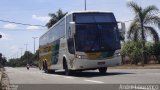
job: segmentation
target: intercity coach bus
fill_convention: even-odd
[[[44,34],[40,37],[39,48],[39,67],[43,69],[45,71],[53,70],[53,71],[61,69],[64,69],[66,75],[70,75],[71,71],[76,71],[91,70],[98,69],[100,73],[106,73],[107,69],[107,67],[114,66],[121,64],[120,47],[121,49],[121,39],[123,36],[124,26],[125,25],[121,24],[120,25],[122,29],[119,29],[118,26],[119,25],[115,18],[114,14],[111,12],[93,12],[86,11],[82,12],[75,12],[69,13],[60,20],[55,24]]]

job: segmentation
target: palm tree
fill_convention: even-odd
[[[145,47],[146,39],[148,34],[152,35],[153,39],[154,39],[155,43],[159,41],[159,37],[157,32],[156,31],[152,26],[153,25],[158,27],[159,29],[160,27],[160,17],[159,17],[155,14],[159,12],[159,10],[156,6],[152,5],[148,6],[144,8],[143,8],[136,3],[132,1],[130,2],[129,3],[128,1],[127,6],[132,9],[135,14],[135,17],[129,28],[128,34],[128,38],[134,40],[134,41],[138,41],[138,40],[142,41],[143,53],[144,51],[143,56],[143,63],[146,64],[147,62],[146,58],[145,57]]]
[[[66,11],[65,13],[60,9],[55,13],[49,13],[49,15],[51,18],[47,24],[45,25],[49,28],[51,27],[62,18],[68,13]]]

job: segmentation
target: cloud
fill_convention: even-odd
[[[25,29],[32,30],[38,30],[40,28],[37,26],[29,26]]]
[[[15,24],[8,23],[10,24],[5,24],[3,27],[7,29],[16,29],[17,27],[17,25]]]
[[[0,36],[1,34],[2,36],[1,40],[11,40],[11,36],[8,34],[7,34],[0,32]]]
[[[14,45],[9,48],[11,50],[17,50],[17,47]]]
[[[15,45],[12,46],[8,49],[13,53],[17,52],[18,51],[18,47]]]
[[[32,19],[38,20],[42,22],[46,22],[45,23],[49,21],[50,19],[50,17],[48,16],[42,16],[32,15]]]

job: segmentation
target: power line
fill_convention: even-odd
[[[47,26],[40,25],[36,25],[23,23],[10,21],[0,19],[1,22],[4,22],[17,24],[28,26],[36,26],[45,27]],[[129,22],[134,20],[127,20],[123,22]],[[152,15],[159,14],[160,12],[158,12]],[[86,0],[85,0],[85,4],[86,2]],[[86,5],[85,8],[86,10]]]
[[[40,31],[45,30],[47,29],[28,29],[22,28],[12,29],[4,28],[0,28],[0,31],[3,31],[1,30],[6,31],[20,31],[18,30],[24,31],[28,30],[29,31],[35,31],[33,30],[37,31]]]
[[[45,27],[47,26],[39,25],[35,25],[22,23],[10,21],[0,19],[1,22],[4,22],[17,24],[29,26],[36,26]]]

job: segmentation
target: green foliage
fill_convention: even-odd
[[[23,56],[19,57],[21,58],[10,59],[8,63],[7,61],[7,65],[10,66],[15,67],[19,67],[26,66],[27,62],[29,64],[35,65],[33,66],[38,66],[38,56],[39,52],[38,51],[34,54],[30,53],[32,52],[26,51]]]
[[[1,67],[5,66],[7,61],[5,57],[2,57],[0,54],[0,67]]]
[[[130,9],[134,12],[135,16],[134,20],[132,21],[130,26],[129,29],[128,34],[128,38],[135,41],[141,40],[146,41],[148,35],[151,35],[154,41],[157,42],[159,41],[159,37],[157,31],[151,26],[155,26],[159,28],[160,28],[160,17],[158,17],[155,13],[159,12],[159,10],[156,6],[152,5],[150,5],[144,8],[139,5],[136,3],[132,1],[130,2],[128,2],[127,5],[129,8],[132,8]]]
[[[146,49],[145,47],[146,50],[145,51],[150,55],[154,55],[154,47],[153,46],[154,44],[150,42],[146,43],[146,47],[145,45]]]
[[[151,35],[153,39],[155,42],[156,44],[159,40],[159,37],[157,32],[155,28],[151,27],[154,25],[156,27],[160,28],[160,17],[154,13],[160,12],[159,11],[159,10],[156,6],[152,5],[147,6],[144,8],[137,4],[136,2],[132,1],[130,2],[128,2],[127,5],[130,9],[134,12],[135,16],[134,20],[132,21],[128,31],[128,39],[135,41],[143,41],[142,44],[142,48],[144,52],[142,53],[143,59],[143,64],[147,64],[148,63],[147,60],[147,56],[146,56],[147,54],[145,50],[145,46],[147,39],[148,35]]]
[[[45,25],[49,28],[51,27],[62,18],[67,14],[67,12],[63,12],[60,8],[56,13],[50,13],[49,15],[51,18],[47,24]]]
[[[159,59],[160,53],[160,42],[157,43],[153,44],[152,44],[147,47],[147,50],[150,55],[154,55],[156,58],[159,64],[160,64],[160,57]]]
[[[143,57],[143,53],[142,42],[140,41],[130,41],[126,42],[123,44],[121,54],[123,57],[128,56],[130,59],[130,63],[135,64],[139,64],[137,63],[142,62],[143,58],[141,57]],[[145,49],[144,51],[145,51],[148,58],[147,61],[148,59],[147,63],[149,61],[149,57],[154,55],[155,56],[156,56],[158,62],[160,63],[160,57],[159,59],[160,53],[160,42],[158,42],[155,44],[156,43],[151,43],[147,42],[145,45]]]
[[[133,41],[129,41],[123,44],[121,54],[122,56],[126,56],[130,57],[130,62],[136,64],[142,60],[141,57],[142,59],[142,53],[143,51],[142,46],[142,42],[137,42],[139,41],[135,42]]]
[[[160,42],[155,44],[153,46],[153,55],[160,55]]]

